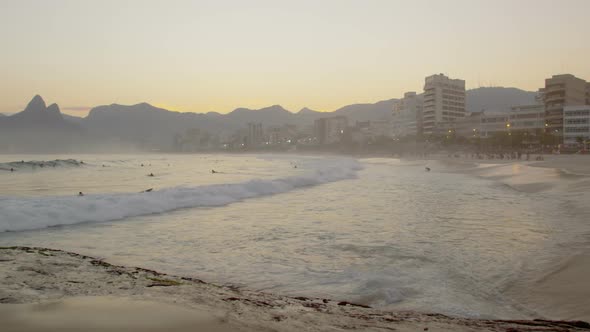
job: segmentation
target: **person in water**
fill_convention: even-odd
[[[10,171],[13,172],[14,172],[14,168],[10,168]]]
[[[211,172],[213,174],[218,173],[216,171],[212,169]]]
[[[155,174],[151,173],[147,176],[152,177],[154,177],[154,175]]]
[[[425,170],[428,172],[432,170],[428,167],[425,167]]]
[[[79,192],[78,196],[84,196],[83,192]]]

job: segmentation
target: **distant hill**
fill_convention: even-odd
[[[385,118],[389,115],[392,104],[392,100],[371,104],[361,104],[345,106],[334,112],[317,112],[306,108],[294,114],[279,105],[275,105],[259,109],[238,108],[227,114],[222,114],[211,112],[205,114],[173,112],[144,103],[129,106],[116,104],[94,107],[81,123],[92,138],[105,140],[129,142],[135,142],[142,146],[165,149],[170,147],[175,136],[183,133],[190,129],[197,129],[223,136],[228,137],[241,128],[246,128],[248,123],[262,123],[264,127],[291,124],[299,126],[311,126],[316,118],[338,115],[346,115],[353,122],[359,120],[373,120]]]
[[[372,120],[388,119],[391,115],[392,108],[394,103],[397,99],[391,99],[387,100],[381,101],[372,104],[368,103],[362,104],[354,104],[345,106],[340,108],[333,112],[336,115],[342,115],[348,117],[349,121],[350,122]]]
[[[76,124],[81,124],[84,120],[84,118],[70,115],[62,113],[62,116],[66,122],[68,122]]]
[[[94,107],[89,113],[82,124],[90,136],[95,140],[100,139],[114,144],[125,143],[132,143],[141,148],[165,149],[171,147],[173,143],[174,136],[192,128],[206,129],[212,132],[218,132],[223,129],[220,121],[213,116],[209,117],[203,114],[173,112],[145,103],[127,106],[116,104]]]
[[[346,116],[351,125],[358,121],[389,119],[395,99],[384,100],[379,102],[347,105],[332,112],[318,112],[305,107],[296,113],[291,112],[279,105],[275,105],[259,109],[238,108],[227,114],[211,112],[205,114],[174,112],[145,103],[130,105],[113,104],[94,107],[85,118],[61,114],[59,106],[55,104],[47,106],[41,96],[35,96],[23,111],[10,116],[0,115],[0,151],[42,151],[65,150],[77,148],[90,151],[101,150],[138,148],[143,150],[150,149],[170,149],[180,135],[196,130],[218,136],[222,139],[229,137],[241,129],[246,129],[248,123],[262,123],[264,127],[290,124],[309,128],[317,118],[339,115]],[[483,109],[502,111],[516,105],[531,104],[535,102],[535,93],[514,88],[479,88],[466,91],[467,111],[479,111]]]
[[[66,125],[57,104],[51,104],[50,106],[46,106],[45,102],[40,95],[36,95],[28,104],[24,110],[8,117],[4,121],[9,124],[18,126],[21,125],[25,126],[38,125],[46,126],[59,125]]]
[[[290,112],[279,105],[275,105],[256,110],[241,108],[236,109],[228,114],[222,116],[223,120],[229,122],[233,126],[243,126],[250,122],[261,123],[266,126],[282,125],[286,123],[293,123],[297,122],[296,115]]]
[[[299,115],[315,115],[320,114],[322,113],[308,108],[306,106],[299,111],[296,113]]]
[[[28,104],[24,110],[18,113],[8,116],[4,116],[0,118],[0,151],[17,152],[42,152],[63,151],[68,150],[72,146],[79,143],[81,137],[82,131],[78,125],[65,121],[57,104],[52,104],[47,107],[45,102],[41,96],[36,95]]]
[[[481,88],[473,89],[466,91],[466,109],[470,112],[475,112],[484,110],[505,111],[509,111],[512,106],[535,104],[535,100],[536,92],[525,91],[517,88],[491,87],[483,87]]]

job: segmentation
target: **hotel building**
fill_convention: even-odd
[[[456,121],[465,117],[465,81],[458,79],[451,79],[442,74],[429,76],[425,78],[423,101],[423,110],[422,119],[423,135],[428,136],[434,134],[441,134],[454,127]]]

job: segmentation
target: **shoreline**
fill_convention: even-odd
[[[579,211],[584,215],[590,213],[585,202],[590,202],[590,192],[584,189],[590,185],[590,155],[545,155],[545,160],[541,161],[509,160],[488,159],[483,160],[460,158],[449,158],[442,156],[431,160],[442,163],[448,171],[471,175],[500,182],[515,190],[530,194],[540,193],[550,191],[563,197],[577,196],[578,200],[569,207],[581,206],[585,209]],[[586,240],[576,244],[576,250],[548,264],[546,269],[534,279],[527,282],[520,280],[506,289],[506,294],[531,310],[551,319],[573,319],[590,320],[590,308],[588,300],[590,296],[590,283],[584,282],[590,273],[590,241]],[[528,178],[532,170],[525,167],[535,168],[534,173],[541,172],[547,177],[539,178]],[[506,170],[505,166],[511,167],[509,173],[495,173],[496,168]],[[583,187],[574,188],[579,185],[586,185]]]
[[[44,305],[44,317],[59,316],[62,320],[52,322],[59,325],[54,329],[73,327],[72,318],[77,312],[71,310],[73,303],[84,303],[91,308],[89,316],[101,315],[106,309],[104,303],[111,307],[115,303],[146,316],[154,313],[155,309],[168,318],[164,312],[188,311],[200,320],[190,322],[189,326],[205,326],[214,331],[301,331],[368,330],[437,331],[590,331],[590,324],[582,321],[516,320],[490,320],[461,318],[432,313],[422,313],[407,311],[394,312],[376,309],[344,301],[304,297],[291,297],[249,290],[228,285],[216,285],[194,278],[180,277],[141,268],[113,265],[92,257],[55,249],[24,247],[2,247],[0,251],[0,274],[6,277],[0,280],[0,317],[13,317],[6,326],[8,330],[33,331],[48,330],[42,326],[34,326],[35,322],[39,323],[38,307],[21,307],[25,304]],[[14,310],[21,310],[19,315],[13,316]],[[162,331],[175,326],[162,326]],[[25,318],[20,321],[16,317]]]

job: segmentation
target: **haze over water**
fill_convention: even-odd
[[[287,294],[350,300],[385,308],[410,309],[474,317],[520,318],[533,316],[533,310],[520,303],[505,291],[519,282],[533,281],[545,275],[551,265],[589,247],[584,239],[590,232],[587,220],[590,215],[580,194],[588,189],[588,180],[554,170],[515,165],[460,166],[430,161],[431,172],[424,172],[425,161],[410,162],[393,159],[355,159],[340,157],[308,157],[292,155],[116,155],[68,156],[83,161],[85,165],[36,168],[25,166],[13,173],[1,171],[0,208],[0,229],[5,232],[0,234],[0,246],[25,245],[58,248],[104,258],[111,263],[146,267],[169,273],[198,277],[210,282],[238,284],[247,288]],[[30,160],[28,156],[5,156],[0,162]],[[79,191],[85,192],[84,198],[76,196]],[[153,187],[153,192],[139,193]]]

